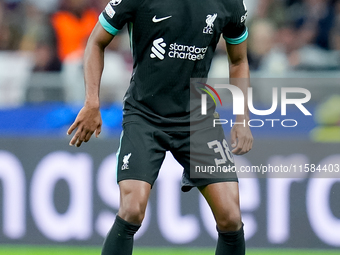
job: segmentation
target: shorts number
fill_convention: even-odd
[[[216,153],[219,153],[221,157],[220,159],[216,158],[213,160],[215,160],[215,164],[218,165],[225,164],[228,160],[233,163],[234,163],[234,160],[227,143],[225,139],[224,138],[221,145],[221,142],[216,140],[207,143],[207,144],[210,149],[214,149],[215,154]]]

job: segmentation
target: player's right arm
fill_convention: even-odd
[[[102,121],[100,111],[100,102],[99,97],[100,83],[104,65],[104,51],[107,45],[110,43],[114,36],[106,31],[99,22],[98,22],[93,30],[86,47],[84,57],[84,74],[86,95],[85,102],[76,119],[67,132],[69,136],[75,129],[76,131],[70,142],[71,146],[75,145],[78,147],[84,142],[88,142],[95,131],[97,138],[101,131]]]

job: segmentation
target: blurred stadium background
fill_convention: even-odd
[[[127,31],[122,31],[107,49],[101,94],[104,127],[101,136],[78,149],[69,147],[66,131],[82,105],[84,94],[82,74],[82,57],[85,43],[101,11],[109,0],[0,0],[0,254],[8,255],[21,254],[99,254],[102,241],[113,221],[119,205],[114,169],[122,118],[121,107],[122,99],[129,82],[132,64]],[[294,164],[298,166],[308,164],[334,166],[340,163],[340,0],[245,0],[249,13],[247,24],[249,28],[249,56],[255,105],[271,106],[271,87],[302,87],[311,91],[312,97],[307,107],[313,116],[302,116],[298,108],[290,109],[288,118],[299,121],[297,128],[270,127],[254,128],[255,145],[251,153],[236,158],[237,164],[246,166]],[[241,205],[249,254],[340,254],[340,174],[335,174],[333,178],[317,178],[317,173],[302,173],[287,178],[240,178]],[[169,155],[151,196],[144,224],[136,237],[136,254],[212,254],[216,238],[215,226],[209,209],[196,190],[184,195],[179,190],[181,169]],[[228,77],[228,64],[223,41],[218,47],[210,73],[211,78]],[[231,109],[222,109],[223,114],[229,114]],[[278,112],[274,119],[282,118]],[[316,178],[306,178],[314,174]]]

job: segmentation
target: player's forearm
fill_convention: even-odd
[[[84,60],[84,77],[85,81],[86,91],[85,105],[93,107],[99,108],[100,104],[99,96],[101,76],[103,71],[104,65],[104,49],[98,45],[93,44],[89,43],[85,51]]]
[[[249,119],[248,103],[248,89],[250,85],[249,78],[250,77],[249,72],[249,67],[248,62],[246,59],[239,62],[240,63],[235,63],[230,65],[230,82],[242,90],[244,97],[244,115],[238,115],[236,116],[236,120],[237,122],[241,122],[244,120],[248,121]]]

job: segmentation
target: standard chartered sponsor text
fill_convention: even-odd
[[[186,59],[193,61],[200,60],[204,59],[206,51],[207,51],[208,47],[202,48],[201,48],[194,46],[181,45],[176,43],[172,43],[174,44],[170,44],[168,56],[171,58]]]

